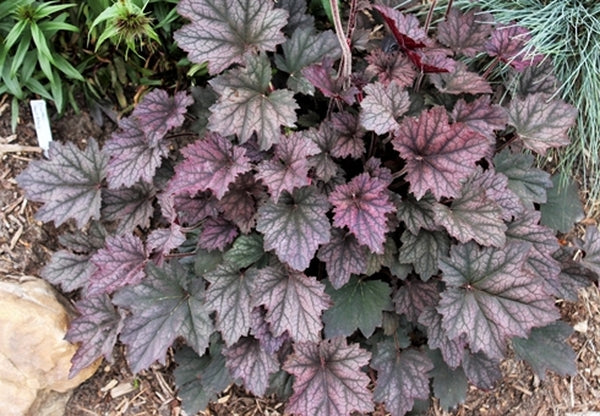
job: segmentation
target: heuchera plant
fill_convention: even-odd
[[[291,414],[304,416],[366,414],[382,403],[392,415],[404,415],[420,400],[436,396],[445,409],[464,400],[468,383],[490,390],[501,375],[498,365],[510,347],[543,378],[548,369],[564,375],[575,373],[574,354],[564,341],[572,331],[559,317],[555,298],[576,299],[578,289],[596,280],[600,269],[600,241],[596,227],[587,229],[586,240],[561,248],[553,230],[540,223],[540,210],[552,185],[549,174],[533,167],[534,155],[565,144],[577,110],[553,95],[556,87],[541,58],[522,53],[528,32],[517,26],[495,26],[490,15],[449,11],[434,33],[413,16],[382,4],[351,1],[344,29],[336,1],[332,2],[336,30],[317,30],[303,0],[255,1],[181,0],[177,11],[190,21],[175,34],[176,41],[194,63],[208,62],[209,82],[189,92],[150,91],[102,148],[92,139],[82,151],[73,143],[53,143],[48,160],[34,161],[17,179],[31,200],[43,203],[36,216],[42,221],[73,222],[78,228],[59,237],[64,249],[55,253],[42,275],[65,291],[80,290],[79,317],[72,322],[66,338],[81,345],[73,360],[73,374],[102,356],[110,360],[117,339],[126,345],[128,365],[136,373],[165,360],[169,348],[175,348],[176,380],[185,410],[192,415],[234,381],[256,395],[279,394]],[[491,80],[495,64],[508,65],[508,76]],[[182,134],[169,133],[185,124],[186,115],[196,121]]]

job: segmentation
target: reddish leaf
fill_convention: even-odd
[[[342,101],[349,105],[355,104],[356,96],[360,90],[353,86],[347,89],[343,87],[344,80],[340,78],[333,78],[333,61],[329,58],[324,59],[322,64],[315,64],[303,69],[302,73],[307,80],[318,89],[326,97]]]
[[[153,230],[148,237],[147,242],[147,247],[150,252],[157,252],[162,255],[166,255],[172,250],[183,244],[186,240],[185,236],[182,231],[180,226],[173,222],[169,228],[162,228]]]
[[[100,150],[96,141],[91,138],[85,151],[80,151],[74,143],[62,144],[58,142],[51,142],[49,152],[49,160],[42,160],[32,161],[24,172],[18,175],[16,179],[20,187],[24,189],[27,199],[33,201],[40,202],[44,204],[36,213],[36,219],[46,222],[53,221],[57,227],[70,219],[74,219],[81,230],[90,219],[100,219],[101,187],[106,174],[107,160],[105,153]]]
[[[235,181],[237,176],[250,170],[251,168],[245,149],[239,146],[235,146],[228,140],[217,133],[210,133],[203,139],[195,142],[182,149],[184,160],[175,167],[175,175],[169,184],[169,192],[180,194],[185,193],[192,195],[199,191],[211,190],[220,200],[226,192],[229,184]]]
[[[193,225],[208,217],[214,216],[218,216],[219,212],[218,210],[219,202],[210,191],[198,193],[196,196],[192,196],[184,194],[180,195],[165,194],[165,200],[172,200],[173,207],[172,208],[173,212],[176,212],[176,216],[181,224],[186,224]],[[174,221],[174,219],[169,221]]]
[[[505,129],[508,121],[508,115],[505,109],[499,105],[491,104],[490,96],[481,96],[469,104],[463,99],[459,99],[456,103],[451,113],[454,122],[464,123],[469,127],[484,136],[488,138],[495,143],[496,136],[495,131]]]
[[[476,73],[469,71],[464,63],[458,62],[453,70],[444,74],[431,74],[430,79],[438,90],[443,93],[459,95],[464,93],[473,94],[487,94],[492,93],[492,89],[490,85],[483,77]]]
[[[424,282],[420,280],[407,279],[398,289],[393,299],[396,312],[403,314],[412,322],[417,322],[418,318],[423,311],[430,307],[437,305],[439,298],[439,291],[437,287],[437,283],[432,280],[428,282]]]
[[[184,267],[177,263],[165,263],[161,269],[150,262],[147,269],[148,277],[140,284],[124,288],[115,295],[113,301],[117,306],[131,310],[131,314],[125,319],[120,338],[127,347],[128,362],[133,374],[145,369],[157,360],[164,365],[167,351],[178,337],[182,337],[198,354],[203,353],[208,346],[210,336],[214,331],[211,319],[203,298],[204,292],[204,282],[189,273]]]
[[[221,264],[213,271],[205,274],[204,278],[210,282],[209,288],[206,293],[206,308],[212,311],[216,311],[216,327],[221,332],[223,339],[227,345],[233,345],[242,337],[248,335],[251,324],[251,301],[250,297],[252,292],[253,278],[252,272],[244,272],[239,270],[234,266],[227,264]]]
[[[404,14],[397,10],[386,6],[376,5],[372,8],[380,12],[385,21],[392,32],[402,50],[422,48],[428,46],[433,46],[433,41],[427,35],[424,29],[421,28],[418,20],[414,15],[408,14]]]
[[[487,196],[486,189],[476,187],[472,182],[467,182],[459,196],[451,203],[450,207],[440,204],[435,205],[434,210],[436,223],[444,227],[452,237],[463,243],[473,240],[484,246],[490,246],[503,247],[506,241],[506,226],[502,218],[502,208]]]
[[[105,293],[111,293],[118,289],[128,285],[135,285],[141,282],[146,275],[144,270],[148,258],[142,242],[138,237],[130,234],[126,234],[122,236],[107,237],[105,248],[99,250],[92,257],[90,261],[98,268],[90,278],[86,291],[88,296],[93,296]]]
[[[575,124],[577,109],[559,99],[554,99],[543,93],[528,95],[525,99],[515,98],[510,103],[508,108],[509,124],[515,127],[516,133],[523,142],[525,147],[542,155],[550,148],[563,146],[569,144],[568,130]]]
[[[156,191],[152,185],[143,182],[139,182],[131,188],[111,189],[106,190],[103,195],[103,206],[101,211],[104,219],[108,221],[119,221],[119,229],[120,233],[128,233],[133,232],[136,227],[147,228],[150,224],[150,219],[154,213],[154,209],[153,204]]]
[[[408,87],[412,85],[417,75],[414,65],[411,62],[404,54],[398,53],[387,53],[379,49],[375,49],[365,59],[369,64],[365,71],[368,77],[377,77],[377,80],[383,84],[386,85],[393,81],[403,87]]]
[[[331,151],[331,156],[340,158],[351,157],[357,159],[361,157],[365,152],[364,137],[365,130],[360,126],[358,117],[348,112],[332,113],[331,120],[331,126],[334,132],[338,136]]]
[[[319,343],[296,343],[294,347],[294,354],[290,355],[284,364],[284,370],[295,376],[293,388],[294,392],[286,407],[286,411],[301,416],[349,416],[353,411],[368,412],[373,410],[372,395],[368,389],[369,379],[360,369],[369,363],[370,353],[362,349],[356,344],[347,345],[345,338],[340,337],[332,340],[323,341]]]
[[[228,191],[220,200],[218,205],[224,218],[232,222],[238,226],[242,233],[246,234],[250,232],[255,225],[257,208],[258,202],[267,197],[265,189],[255,178],[255,174],[247,173],[238,176],[235,182],[229,185]]]
[[[464,13],[452,7],[448,13],[445,21],[438,24],[438,35],[437,39],[443,44],[449,47],[458,54],[461,54],[465,56],[472,57],[485,50],[485,44],[487,39],[492,32],[493,28],[492,24],[493,20],[492,16],[487,13],[481,13],[474,9]]]
[[[409,110],[410,102],[408,92],[395,82],[391,82],[387,85],[378,82],[371,84],[367,84],[362,91],[368,95],[361,102],[360,122],[363,127],[376,133],[382,135],[398,128],[398,119]]]
[[[258,51],[274,51],[277,45],[283,43],[285,39],[281,30],[287,22],[287,12],[281,9],[274,9],[272,2],[257,2],[253,0],[228,0],[222,1],[200,0],[182,0],[177,7],[177,12],[192,22],[175,32],[174,37],[179,47],[188,52],[190,61],[201,64],[207,61],[210,74],[216,74],[224,70],[234,63],[243,63],[248,54]]]
[[[198,246],[209,251],[218,250],[223,251],[224,248],[233,241],[238,234],[238,231],[236,226],[227,220],[221,217],[209,217],[204,223],[198,239]]]
[[[449,50],[440,48],[423,48],[425,49],[409,50],[406,51],[407,55],[418,69],[422,73],[445,73],[454,71],[456,66],[457,62],[448,56],[452,53]]]
[[[219,95],[217,102],[209,108],[211,112],[208,128],[224,136],[237,135],[241,144],[247,141],[255,134],[261,150],[266,150],[279,141],[281,126],[294,127],[297,117],[295,111],[298,107],[291,90],[283,89],[273,90],[271,83],[271,64],[266,55],[248,57],[246,67],[237,67],[209,81],[210,84]]]
[[[514,25],[508,26],[502,25],[498,25],[491,35],[491,38],[486,42],[485,47],[490,56],[495,56],[502,61],[509,64],[519,72],[530,66],[536,65],[543,60],[543,55],[535,54],[528,50],[528,43],[531,38],[528,30],[522,27]]]
[[[187,107],[194,103],[191,96],[184,92],[179,92],[171,97],[166,91],[159,89],[155,89],[144,96],[132,113],[132,117],[138,118],[139,125],[147,137],[151,138],[150,143],[154,144],[164,136],[170,129],[181,126],[184,121],[184,116],[187,111]]]
[[[475,162],[484,157],[489,155],[491,148],[489,141],[462,123],[449,124],[446,110],[439,106],[423,112],[419,118],[406,118],[396,133],[392,142],[394,147],[407,162],[407,178],[410,183],[410,190],[419,200],[429,189],[438,200],[444,196],[454,197],[460,193],[461,182],[475,170]]]
[[[384,341],[377,344],[371,365],[377,372],[377,379],[373,398],[377,402],[383,402],[392,416],[402,416],[412,409],[416,399],[428,399],[430,392],[428,373],[434,366],[424,353],[412,350],[399,351],[393,341]]]
[[[442,315],[438,313],[434,307],[429,307],[422,312],[418,318],[418,322],[426,327],[427,335],[427,342],[431,349],[439,348],[445,362],[450,368],[455,369],[461,364],[465,349],[466,343],[463,336],[451,340],[442,326]]]
[[[265,318],[275,336],[283,335],[286,331],[294,341],[299,342],[307,341],[316,342],[321,338],[320,333],[322,328],[321,313],[330,306],[330,298],[325,292],[325,286],[314,277],[295,271],[287,269],[282,266],[276,268],[270,266],[257,270],[253,273],[254,286],[252,290],[254,306],[264,305],[267,311]]]
[[[275,147],[273,158],[264,161],[258,164],[256,177],[262,180],[269,190],[274,201],[278,200],[281,192],[286,191],[291,193],[294,189],[309,185],[311,180],[308,177],[309,164],[307,158],[318,153],[319,149],[316,144],[301,133],[295,133],[288,136],[283,136]]]
[[[356,236],[359,243],[368,246],[374,253],[383,253],[383,245],[388,228],[386,224],[386,215],[394,211],[394,206],[390,201],[387,189],[388,183],[376,178],[372,178],[367,172],[353,178],[348,184],[338,185],[330,195],[328,200],[334,205],[334,225],[341,228],[345,226]]]
[[[360,274],[365,272],[367,265],[367,252],[366,247],[359,244],[354,235],[338,228],[333,228],[331,240],[326,244],[322,245],[317,254],[318,258],[322,261],[326,263],[326,268],[329,280],[334,288],[338,289],[348,282],[352,274]]]
[[[86,298],[77,301],[75,305],[79,316],[71,321],[64,339],[73,344],[80,343],[77,351],[71,359],[72,366],[69,372],[69,377],[73,377],[82,370],[92,365],[102,355],[107,361],[112,362],[112,356],[113,348],[117,341],[117,336],[122,327],[121,316],[114,307],[108,295],[104,294],[96,297]]]
[[[473,352],[481,352],[493,358],[502,358],[505,352],[507,338],[514,336],[526,337],[532,328],[550,323],[558,319],[559,315],[552,298],[545,292],[542,280],[529,274],[523,267],[527,259],[530,246],[524,243],[516,243],[510,242],[503,249],[491,248],[480,249],[473,243],[452,247],[450,257],[440,259],[442,278],[446,284],[446,289],[441,295],[438,310],[443,316],[442,324],[451,339],[465,335]]]
[[[144,128],[139,119],[132,116],[119,121],[119,128],[105,144],[104,149],[110,157],[108,165],[108,183],[110,188],[130,187],[139,181],[152,183],[156,170],[160,165],[163,158],[167,156],[169,150],[167,141],[159,140],[163,137],[151,137],[144,132]]]
[[[279,370],[279,362],[273,355],[268,353],[262,349],[260,344],[255,338],[246,337],[241,339],[234,345],[224,349],[223,354],[226,358],[226,364],[231,374],[235,378],[241,378],[246,389],[256,396],[263,396],[269,386],[269,376]]]
[[[256,230],[264,234],[264,244],[265,250],[274,250],[277,256],[296,270],[303,270],[308,267],[319,245],[330,241],[330,224],[326,214],[329,209],[329,204],[324,196],[312,187],[306,187],[295,190],[292,194],[286,193],[282,194],[277,203],[269,202],[259,208]]]
[[[265,318],[266,312],[263,307],[257,307],[252,310],[251,320],[252,318],[251,330],[251,334],[260,342],[261,348],[269,354],[275,354],[281,348],[285,341],[289,339],[287,332],[279,336],[274,336],[268,323]]]

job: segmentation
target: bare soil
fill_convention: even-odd
[[[572,377],[560,377],[550,373],[543,381],[534,375],[527,365],[514,359],[508,359],[502,364],[503,378],[496,389],[487,393],[472,387],[465,403],[452,412],[444,412],[434,400],[426,416],[494,416],[499,415],[555,416],[564,415],[581,416],[590,411],[600,411],[600,291],[594,286],[580,293],[578,302],[557,301],[564,318],[577,329],[568,341],[576,351],[578,374]],[[57,247],[56,237],[58,231],[52,225],[42,224],[34,219],[36,206],[26,200],[14,179],[27,165],[29,161],[42,157],[35,140],[35,131],[28,108],[21,108],[21,117],[15,136],[10,131],[10,109],[6,97],[0,97],[0,277],[16,277],[26,274],[36,275]],[[113,363],[103,363],[95,375],[73,392],[65,416],[129,416],[140,415],[184,416],[173,382],[173,365],[169,359],[166,366],[157,365],[135,376],[128,370],[122,347],[116,349]],[[257,399],[235,386],[230,386],[215,404],[198,415],[283,416],[283,405],[274,399]],[[108,121],[101,127],[94,123],[88,112],[84,111],[79,114],[70,113],[58,120],[52,121],[54,140],[84,142],[91,136],[103,142],[116,126]],[[385,412],[377,409],[372,416],[385,416]]]

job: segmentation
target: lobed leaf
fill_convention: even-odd
[[[279,361],[272,355],[263,350],[258,340],[248,337],[244,337],[231,347],[226,347],[223,352],[226,359],[226,364],[231,374],[235,378],[241,378],[246,389],[256,396],[263,396],[269,386],[269,376],[279,370]]]
[[[359,118],[349,112],[333,113],[330,122],[333,130],[337,136],[335,144],[331,150],[331,155],[335,157],[344,158],[346,157],[359,158],[365,153],[365,147],[363,137],[365,132],[359,123]]]
[[[153,203],[155,198],[156,190],[152,185],[144,182],[139,182],[130,188],[108,189],[103,193],[103,205],[101,211],[103,218],[107,221],[119,221],[119,233],[132,233],[137,227],[146,228],[150,227],[150,219],[154,213]]]
[[[480,75],[474,72],[468,71],[466,65],[459,61],[455,66],[453,70],[446,73],[438,73],[430,74],[430,79],[438,90],[443,93],[457,95],[466,93],[471,94],[488,94],[492,93],[491,85]]]
[[[585,236],[585,241],[581,247],[585,254],[581,262],[583,266],[584,266],[597,275],[600,276],[600,233],[597,227],[593,226],[587,226]]]
[[[417,73],[414,66],[408,58],[403,54],[397,52],[393,53],[387,53],[378,49],[374,49],[365,59],[369,64],[365,70],[366,75],[371,78],[376,77],[379,82],[385,85],[394,82],[403,87],[408,87],[412,85],[416,79]]]
[[[324,292],[325,286],[315,278],[296,271],[287,269],[282,266],[278,267],[269,266],[252,273],[254,284],[252,289],[253,303],[256,306],[264,305],[267,311],[265,318],[275,336],[283,335],[286,331],[294,341],[299,342],[309,341],[316,342],[320,339],[320,332],[322,328],[321,313],[330,306],[330,297]]]
[[[530,66],[534,66],[543,60],[543,55],[537,54],[533,54],[533,51],[528,51],[527,45],[531,38],[529,31],[525,28],[513,24],[509,26],[503,25],[498,25],[492,33],[490,38],[485,45],[486,50],[490,56],[495,56],[503,62],[507,63],[518,71],[521,71]]]
[[[153,144],[160,139],[172,128],[179,127],[183,124],[185,115],[189,106],[193,104],[192,97],[183,91],[177,93],[171,97],[165,90],[159,89],[154,89],[150,93],[146,94],[140,102],[135,108],[131,116],[137,118],[142,129],[147,137],[151,138],[149,143]]]
[[[285,39],[281,30],[286,25],[288,14],[285,10],[274,8],[272,2],[258,2],[251,0],[182,0],[177,6],[177,12],[191,21],[173,34],[175,40],[180,48],[187,52],[191,61],[200,64],[208,61],[208,69],[210,74],[218,74],[234,63],[244,63],[250,54],[260,51],[274,51],[277,45],[283,43]]]
[[[269,202],[259,208],[256,230],[264,234],[264,250],[274,250],[279,259],[288,264],[296,270],[303,270],[307,268],[320,244],[327,243],[330,239],[330,224],[326,214],[329,209],[329,204],[324,196],[319,193],[314,187],[304,187],[295,190],[292,194],[286,192],[281,195],[277,203]]]
[[[420,229],[435,230],[440,227],[436,223],[435,216],[435,212],[434,208],[438,203],[431,194],[427,194],[422,198],[417,200],[411,195],[408,196],[403,200],[397,204],[397,218],[404,223],[406,227],[411,233],[416,234],[418,233]]]
[[[361,246],[353,234],[338,228],[333,228],[331,232],[331,240],[327,243],[321,246],[317,253],[317,257],[326,264],[328,278],[334,288],[339,289],[349,281],[352,274],[360,274],[365,272],[367,267],[367,250],[365,246]]]
[[[463,358],[463,369],[469,381],[479,388],[485,390],[491,390],[502,377],[502,373],[500,369],[500,362],[494,359],[488,357],[482,353],[472,353],[466,352]]]
[[[223,251],[227,245],[229,245],[235,238],[239,234],[236,226],[227,220],[221,217],[210,217],[205,220],[199,235],[198,238],[198,247],[211,251],[216,250]]]
[[[403,89],[401,85],[394,82],[391,82],[386,85],[376,81],[376,83],[368,84],[363,88],[363,92],[367,94],[361,102],[360,122],[363,127],[380,135],[393,131],[398,127],[398,119],[407,112],[410,106],[410,99],[407,91]]]
[[[89,284],[89,280],[96,270],[96,267],[90,261],[92,254],[76,254],[66,250],[60,250],[52,254],[49,262],[44,267],[41,272],[41,276],[50,283],[61,287],[64,292],[71,292],[85,287]]]
[[[361,371],[361,367],[368,364],[371,354],[361,348],[356,344],[347,345],[345,338],[338,337],[332,340],[321,341],[320,343],[294,343],[294,353],[288,357],[283,366],[284,370],[295,376],[293,388],[294,392],[286,407],[286,411],[302,416],[350,416],[352,411],[368,412],[373,410],[372,395],[368,389],[369,379],[366,374]]]
[[[115,294],[113,301],[117,306],[130,310],[131,314],[125,318],[120,338],[127,347],[127,356],[129,365],[133,373],[146,369],[156,360],[164,364],[167,351],[178,337],[182,337],[198,353],[203,353],[208,345],[210,336],[214,331],[208,308],[203,301],[204,285],[200,279],[192,277],[185,268],[177,262],[165,263],[160,268],[149,262],[147,269],[147,278],[139,284],[125,288]]]
[[[100,151],[97,143],[94,139],[90,139],[85,150],[79,150],[74,143],[62,144],[58,142],[51,142],[49,150],[49,160],[40,160],[32,161],[24,171],[16,177],[17,183],[25,192],[26,197],[32,201],[44,203],[36,214],[37,219],[45,222],[54,221],[57,227],[70,219],[75,219],[78,228],[83,228],[90,219],[100,219],[102,183],[106,176],[108,158],[104,152]]]
[[[393,302],[397,313],[406,315],[407,319],[412,322],[416,322],[423,311],[438,304],[440,293],[437,283],[432,280],[425,282],[421,280],[411,279],[406,279],[396,292],[393,298]]]
[[[551,179],[553,186],[547,192],[547,201],[540,206],[541,218],[541,223],[557,232],[566,233],[573,229],[574,225],[585,218],[584,208],[579,195],[577,184],[574,179],[569,179],[566,184],[562,184],[561,175],[552,175]]]
[[[460,336],[451,340],[442,325],[443,316],[432,306],[427,308],[419,315],[418,322],[426,327],[427,337],[427,343],[431,349],[439,349],[445,364],[452,369],[458,368],[462,362],[465,351],[466,343],[464,336]]]
[[[469,103],[462,98],[457,101],[452,111],[451,115],[455,122],[464,123],[473,130],[488,138],[495,143],[496,135],[495,131],[501,130],[505,129],[508,121],[508,116],[506,110],[502,107],[495,104],[491,104],[491,100],[489,96],[485,95],[480,97]]]
[[[234,182],[230,184],[228,190],[218,203],[218,208],[222,213],[223,217],[232,222],[239,228],[242,233],[249,233],[254,227],[256,221],[257,207],[258,203],[266,197],[265,187],[256,180],[254,173],[249,172],[238,176]],[[212,216],[217,216],[217,212]]]
[[[402,234],[401,239],[402,244],[398,252],[398,258],[401,263],[406,264],[412,264],[415,271],[423,281],[426,281],[438,272],[438,263],[439,257],[447,255],[450,245],[450,240],[446,234],[438,231],[429,231],[421,229],[416,235],[407,230]]]
[[[559,317],[552,298],[546,294],[542,280],[529,274],[523,267],[530,248],[529,244],[510,242],[503,248],[479,248],[473,243],[451,247],[450,258],[443,258],[439,261],[443,280],[447,286],[441,297],[437,310],[443,315],[442,325],[450,338],[456,338],[462,335],[466,336],[472,351],[484,353],[490,357],[501,359],[504,355],[507,338],[514,336],[527,336],[531,328],[553,322]]]
[[[491,148],[485,138],[462,123],[449,124],[446,110],[442,107],[438,106],[422,112],[418,118],[406,117],[396,132],[392,141],[394,148],[406,160],[407,172],[407,178],[410,183],[410,190],[418,200],[423,197],[427,191],[431,191],[437,200],[444,196],[453,197],[459,195],[461,187],[461,181],[475,171],[475,162],[484,157],[489,155]]]
[[[492,32],[493,28],[492,24],[493,18],[489,13],[478,13],[476,8],[464,13],[455,8],[451,8],[448,12],[445,20],[438,25],[438,41],[447,46],[457,53],[469,57],[473,57],[479,53],[484,51],[487,39]]]

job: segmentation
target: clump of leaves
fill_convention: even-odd
[[[81,345],[73,361],[73,374],[102,355],[110,360],[117,339],[126,345],[128,362],[135,373],[164,360],[168,349],[175,346],[176,380],[186,412],[196,413],[233,381],[257,396],[274,392],[287,399],[287,412],[301,416],[366,414],[379,402],[393,415],[405,415],[418,402],[435,395],[446,409],[464,401],[468,383],[490,390],[500,376],[499,364],[510,345],[543,378],[548,369],[563,375],[575,372],[574,354],[564,342],[571,330],[560,320],[555,298],[575,299],[578,289],[598,279],[600,256],[598,229],[589,227],[585,241],[561,247],[554,230],[541,223],[539,207],[549,206],[550,175],[534,166],[534,155],[565,144],[578,111],[553,95],[542,81],[549,76],[537,57],[523,54],[523,29],[507,30],[491,21],[450,9],[434,36],[413,16],[385,6],[351,2],[345,30],[335,1],[331,5],[336,31],[318,31],[302,0],[276,2],[181,0],[177,10],[190,21],[174,37],[195,63],[208,62],[209,83],[188,93],[149,92],[101,150],[93,139],[83,151],[71,144],[53,143],[49,160],[35,161],[17,179],[31,200],[42,202],[37,218],[59,225],[71,220],[79,230],[60,237],[63,247],[43,270],[44,278],[68,291],[80,290],[79,316],[69,328],[68,339]],[[480,63],[505,65],[518,80],[518,89],[490,83]],[[170,133],[184,124],[186,115],[196,118],[188,142]],[[356,49],[352,40],[370,31],[372,40]],[[382,48],[381,20],[393,38]],[[336,75],[338,59],[342,66],[351,76]]]

